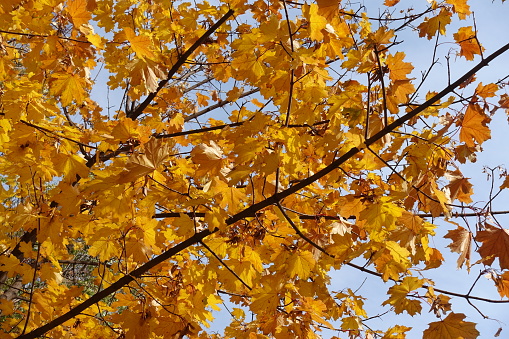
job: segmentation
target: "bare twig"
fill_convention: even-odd
[[[221,264],[241,282],[244,286],[250,290],[252,290],[252,287],[250,286],[245,282],[243,280],[240,276],[233,271],[222,259],[207,245],[202,241],[200,241],[200,244],[210,252]]]
[[[27,313],[24,326],[22,332],[23,335],[26,331],[27,327],[30,317],[31,312],[31,308],[33,304],[33,298],[35,285],[35,281],[37,276],[37,262],[39,261],[40,255],[41,246],[40,243],[37,250],[36,263],[36,264],[34,268],[34,271],[31,284],[29,296],[28,307]],[[39,225],[39,229],[40,227],[40,218],[38,221]]]
[[[166,85],[173,76],[187,60],[197,48],[203,44],[209,36],[213,33],[225,22],[233,15],[234,11],[230,9],[227,13],[206,31],[188,50],[182,54],[177,61],[169,71],[166,79],[159,82],[157,89],[153,92],[148,95],[143,102],[139,104],[135,110],[131,111],[128,117],[134,120],[138,118],[143,113],[146,108],[158,94],[161,89]]]

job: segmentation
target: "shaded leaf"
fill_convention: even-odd
[[[471,242],[473,237],[471,232],[460,226],[455,230],[450,230],[444,237],[449,238],[453,241],[448,246],[452,251],[460,254],[460,255],[457,261],[457,267],[461,268],[466,261],[467,267],[470,267]]]
[[[482,244],[478,251],[484,260],[485,265],[491,265],[496,258],[499,258],[500,268],[505,269],[509,269],[509,229],[505,229],[486,224],[485,230],[478,232],[475,238],[478,241],[482,242]]]
[[[430,323],[429,327],[423,332],[423,339],[474,339],[479,336],[479,332],[475,328],[475,324],[471,322],[466,322],[462,320],[467,316],[460,313],[450,313],[444,320]]]
[[[75,27],[79,27],[84,24],[88,23],[91,18],[91,12],[87,8],[87,0],[73,0],[68,3],[67,10],[70,16]]]

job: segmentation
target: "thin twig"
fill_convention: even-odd
[[[298,229],[298,228],[285,211],[284,207],[282,206],[281,206],[280,202],[277,202],[276,205],[284,216],[291,226],[300,237],[321,252],[332,258],[334,258],[334,256],[330,254],[323,248],[311,240]]]
[[[250,290],[252,290],[252,287],[247,284],[247,283],[243,281],[244,280],[230,268],[214,251],[207,245],[202,241],[200,241],[200,244],[210,252],[222,265],[240,281],[244,286]]]
[[[128,117],[135,121],[139,117],[158,94],[161,89],[166,85],[173,76],[194,52],[197,48],[203,44],[209,36],[213,33],[225,22],[233,15],[234,12],[231,8],[226,14],[213,25],[185,52],[179,58],[169,71],[166,79],[159,82],[157,89],[153,92],[148,95],[142,103],[133,111],[129,112]]]
[[[22,332],[23,335],[26,331],[30,316],[33,302],[33,297],[34,293],[35,283],[37,276],[37,264],[39,260],[40,256],[40,254],[41,244],[40,243],[37,250],[36,263],[34,267],[34,271],[31,285],[29,297],[28,308],[24,326]],[[40,219],[38,219],[38,225],[40,229]]]
[[[200,111],[190,115],[184,118],[184,122],[188,122],[200,116],[210,112],[215,109],[222,107],[232,102],[233,101],[225,100],[221,100],[221,101],[204,109]],[[259,92],[260,88],[256,88],[249,91],[242,93],[238,98],[242,98],[258,92]]]

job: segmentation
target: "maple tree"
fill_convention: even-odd
[[[462,173],[462,165],[474,161],[484,142],[491,138],[491,116],[509,110],[509,97],[504,91],[508,78],[485,84],[476,80],[476,73],[509,49],[509,43],[494,51],[485,50],[478,39],[467,0],[423,1],[422,10],[399,8],[398,0],[386,0],[375,17],[358,4],[333,0],[302,1],[222,0],[214,3],[161,0],[3,0],[0,4],[0,155],[2,228],[0,234],[0,337],[167,338],[237,337],[242,338],[318,338],[324,330],[343,338],[404,338],[412,328],[398,324],[379,329],[369,327],[365,321],[377,315],[365,311],[367,300],[355,287],[339,290],[330,284],[332,275],[347,266],[385,282],[387,298],[380,306],[397,315],[404,313],[418,317],[429,309],[438,317],[423,333],[424,338],[476,338],[481,334],[465,314],[452,311],[457,298],[488,303],[509,303],[509,230],[497,222],[490,204],[480,207],[473,201],[474,186]],[[430,67],[410,62],[396,35],[403,32],[412,38],[432,42],[436,48],[444,38],[455,44],[454,57],[470,62],[470,70],[435,91],[423,91],[439,61],[435,52]],[[458,253],[458,269],[479,268],[493,280],[493,299],[484,298],[435,285],[427,273],[441,268],[446,252]],[[209,329],[222,302],[229,302],[229,323],[220,335]],[[439,219],[449,220],[448,248],[432,247]],[[456,216],[476,218],[476,227],[451,221]],[[499,192],[509,189],[509,175],[502,174]],[[106,85],[94,75],[107,73]],[[459,23],[455,33],[446,30]]]

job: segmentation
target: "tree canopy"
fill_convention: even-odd
[[[366,312],[369,301],[356,286],[338,289],[330,280],[347,267],[385,282],[383,310],[395,315],[408,314],[418,319],[429,310],[437,316],[422,334],[424,338],[478,338],[481,334],[467,315],[483,311],[477,305],[458,313],[453,304],[460,298],[485,304],[509,302],[509,230],[497,221],[491,202],[509,187],[509,177],[505,172],[493,182],[488,204],[475,203],[473,182],[462,174],[463,165],[474,162],[485,141],[491,138],[493,115],[508,113],[507,74],[483,83],[475,75],[509,49],[509,43],[487,51],[478,37],[477,26],[467,0],[416,1],[411,5],[394,0],[366,5],[351,1],[230,0],[208,1],[149,0],[1,0],[0,5],[0,272],[0,337],[105,338],[301,338],[405,338],[411,329],[409,324],[391,322],[384,328],[373,328],[367,320],[388,315]],[[457,292],[454,286],[438,286],[428,274],[441,269],[444,260],[457,260],[457,269],[487,273],[492,281],[491,299]],[[430,48],[426,64],[408,61],[408,42]],[[436,248],[433,239],[438,228],[446,227],[447,248]],[[229,321],[222,332],[214,328],[214,311],[220,311]],[[458,79],[450,76],[456,59],[468,64]],[[446,71],[449,77],[428,91],[433,78]],[[448,44],[450,51],[442,54],[442,44]]]

